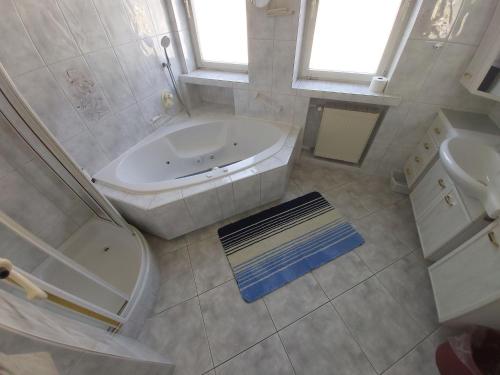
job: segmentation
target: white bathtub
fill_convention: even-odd
[[[176,237],[279,199],[284,195],[298,142],[299,129],[285,124],[218,114],[206,115],[160,129],[116,159],[94,176],[97,188],[108,198],[129,222],[145,231],[167,239]]]
[[[95,180],[105,185],[131,193],[153,193],[201,183],[211,179],[215,179],[229,175],[249,167],[273,155],[281,149],[290,131],[290,127],[282,124],[232,116],[215,118],[201,117],[163,129],[126,152],[100,171],[94,176]]]

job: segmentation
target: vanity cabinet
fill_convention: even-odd
[[[499,221],[494,221],[477,234],[440,260],[429,267],[429,272],[435,298],[437,310],[440,322],[452,322],[470,324],[477,324],[500,329],[500,279],[499,275],[500,263],[500,225]]]
[[[465,241],[487,224],[483,219],[485,215],[479,201],[462,193],[447,173],[439,158],[439,146],[446,139],[457,135],[457,131],[450,122],[445,112],[441,110],[405,164],[404,172],[411,191],[410,198],[424,257],[429,260],[436,261]],[[449,112],[448,117],[454,117]]]

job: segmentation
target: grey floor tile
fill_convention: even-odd
[[[389,222],[378,213],[374,213],[354,222],[354,225],[364,238],[366,243],[360,247],[356,248],[356,252],[373,272],[377,272],[403,256],[408,254],[412,251],[397,238]]]
[[[415,252],[413,252],[385,269],[376,276],[383,285],[389,292],[420,324],[429,333],[433,332],[438,326],[438,320],[432,288],[430,281],[426,264]]]
[[[204,329],[202,316],[199,306],[198,298],[195,297],[147,320],[139,339],[143,343],[169,358],[175,363],[175,374],[198,375],[208,371],[213,367],[210,355],[210,351]]]
[[[154,312],[158,313],[174,305],[187,300],[196,295],[196,288],[188,254],[186,247],[174,251],[162,253],[159,257],[160,275],[160,286]]]
[[[339,209],[342,214],[349,220],[358,219],[365,216],[371,212],[364,207],[359,198],[352,190],[352,182],[339,188],[327,191],[323,194],[326,199],[335,207]]]
[[[218,222],[196,230],[187,234],[186,235],[187,244],[192,245],[196,243],[203,240],[212,238],[217,237],[217,233],[218,229],[225,225],[227,221],[221,221],[223,222]]]
[[[334,298],[363,281],[372,275],[372,273],[354,250],[312,271],[314,276],[328,296],[330,298]]]
[[[332,306],[328,303],[298,321],[287,327],[279,333],[297,375],[307,374],[322,375],[336,374],[341,375],[355,374],[359,375],[375,373],[369,362],[355,341],[349,333],[342,320]]]
[[[438,346],[449,337],[459,332],[456,330],[442,327],[420,343],[411,351],[387,370],[383,375],[439,375],[440,373],[436,365],[435,358],[435,352]]]
[[[292,181],[297,184],[300,189],[305,193],[316,190],[319,191],[327,191],[341,186],[353,181],[354,179],[354,173],[345,169],[333,166],[323,165],[316,162],[307,160],[307,158],[302,158],[294,167],[291,174]]]
[[[195,278],[197,290],[200,294],[203,292],[213,288],[233,278],[233,275],[231,269],[220,242],[216,236],[193,243],[195,244],[189,245],[188,249]]]
[[[300,318],[328,301],[327,297],[310,272],[303,276],[265,296],[264,300],[268,308],[272,318],[278,330]]]
[[[217,365],[246,349],[275,332],[275,329],[270,316],[263,301],[259,300],[252,303],[246,303],[241,297],[238,289],[234,281],[230,281],[200,295],[200,299],[201,307],[214,362]]]
[[[278,334],[274,335],[266,339],[216,368],[217,375],[293,375],[294,373],[290,362],[285,352]]]
[[[374,212],[390,205],[404,198],[404,195],[391,191],[389,178],[377,176],[363,176],[355,180],[351,186],[352,192],[359,200],[362,205],[370,212]]]
[[[181,248],[186,247],[187,243],[186,238],[182,236],[172,240],[167,240],[148,233],[144,233],[146,239],[151,248],[156,254],[160,255],[164,252],[171,252],[177,250]]]
[[[378,372],[383,371],[399,359],[425,337],[424,330],[384,288],[376,278],[372,277],[344,294],[333,300],[333,304],[344,320],[367,356]]]
[[[380,212],[381,216],[389,223],[397,238],[412,250],[420,247],[420,242],[411,205],[410,200],[406,198],[399,201],[388,207]]]

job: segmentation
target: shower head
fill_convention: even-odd
[[[165,36],[161,38],[161,42],[160,42],[162,47],[166,49],[170,44],[170,38],[167,36]]]

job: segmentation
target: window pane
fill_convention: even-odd
[[[203,61],[224,63],[241,64],[247,65],[248,61],[247,38],[246,4],[245,0],[191,0],[196,22],[196,28],[201,57]]]
[[[364,73],[372,74],[376,72],[382,57],[402,0],[323,0],[318,2],[319,6],[317,16],[309,67],[312,70],[319,70],[341,72]]]

